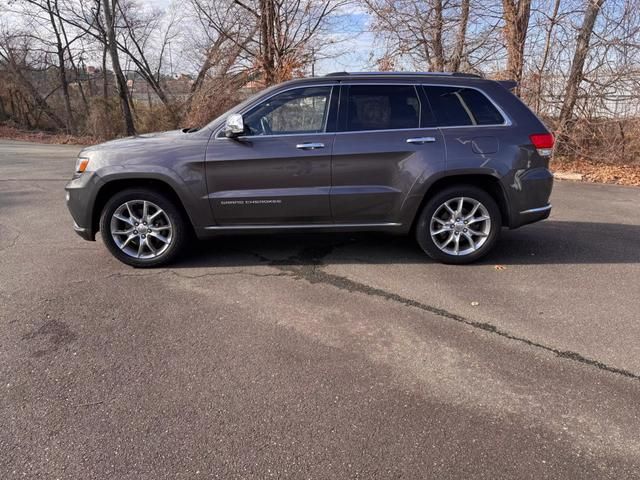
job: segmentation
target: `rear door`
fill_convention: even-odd
[[[334,142],[332,168],[331,207],[335,223],[382,224],[397,222],[401,208],[413,186],[422,178],[443,170],[445,151],[441,132],[434,127],[429,106],[422,90],[411,84],[354,83],[342,85],[338,133]]]
[[[481,91],[475,88],[458,86],[430,85],[424,85],[424,90],[435,115],[437,123],[441,128],[447,147],[447,170],[451,171],[458,170],[472,174],[474,169],[486,167],[490,162],[498,158],[500,151],[504,146],[500,144],[499,139],[504,137],[508,130],[510,123],[505,114]]]
[[[331,223],[329,194],[330,184],[331,153],[335,134],[327,127],[332,108],[331,103],[337,104],[337,98],[332,99],[333,85],[290,88],[263,100],[243,114],[247,134],[237,139],[228,139],[221,133],[209,143],[206,156],[206,174],[210,202],[217,225],[270,225]]]

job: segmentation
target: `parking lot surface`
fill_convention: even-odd
[[[73,232],[62,192],[79,148],[1,141],[0,154],[0,478],[128,479],[193,478],[487,478],[640,478],[640,189],[557,182],[551,199],[555,207],[549,220],[504,233],[494,253],[472,266],[445,266],[430,261],[410,238],[372,234],[294,235],[227,237],[194,245],[183,259],[169,268],[137,271],[114,260],[100,242],[84,242]]]

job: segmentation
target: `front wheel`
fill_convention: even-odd
[[[501,213],[495,201],[485,190],[472,186],[454,186],[441,191],[428,201],[421,212],[416,228],[417,240],[423,250],[432,258],[443,263],[462,264],[474,262],[489,252],[497,240],[501,227]]]
[[[129,189],[117,193],[107,201],[100,218],[100,228],[105,245],[118,260],[135,267],[154,267],[166,264],[175,259],[186,239],[186,227],[184,219],[174,202],[158,192],[147,189]]]

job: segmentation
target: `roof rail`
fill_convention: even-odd
[[[459,77],[484,78],[480,75],[471,73],[455,72],[408,72],[404,71],[386,72],[381,71],[371,72],[333,72],[326,75],[326,77],[343,76],[394,76],[448,76]]]

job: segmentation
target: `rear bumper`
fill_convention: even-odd
[[[551,204],[547,204],[546,206],[534,208],[519,212],[519,226],[521,226],[543,220],[549,217],[551,212],[552,206]]]
[[[509,193],[511,198],[510,205],[511,207],[509,227],[513,229],[528,224],[548,218],[551,212],[552,206],[549,202],[549,198],[553,187],[553,174],[546,168],[535,168],[523,172],[521,175],[516,175],[516,178]]]

